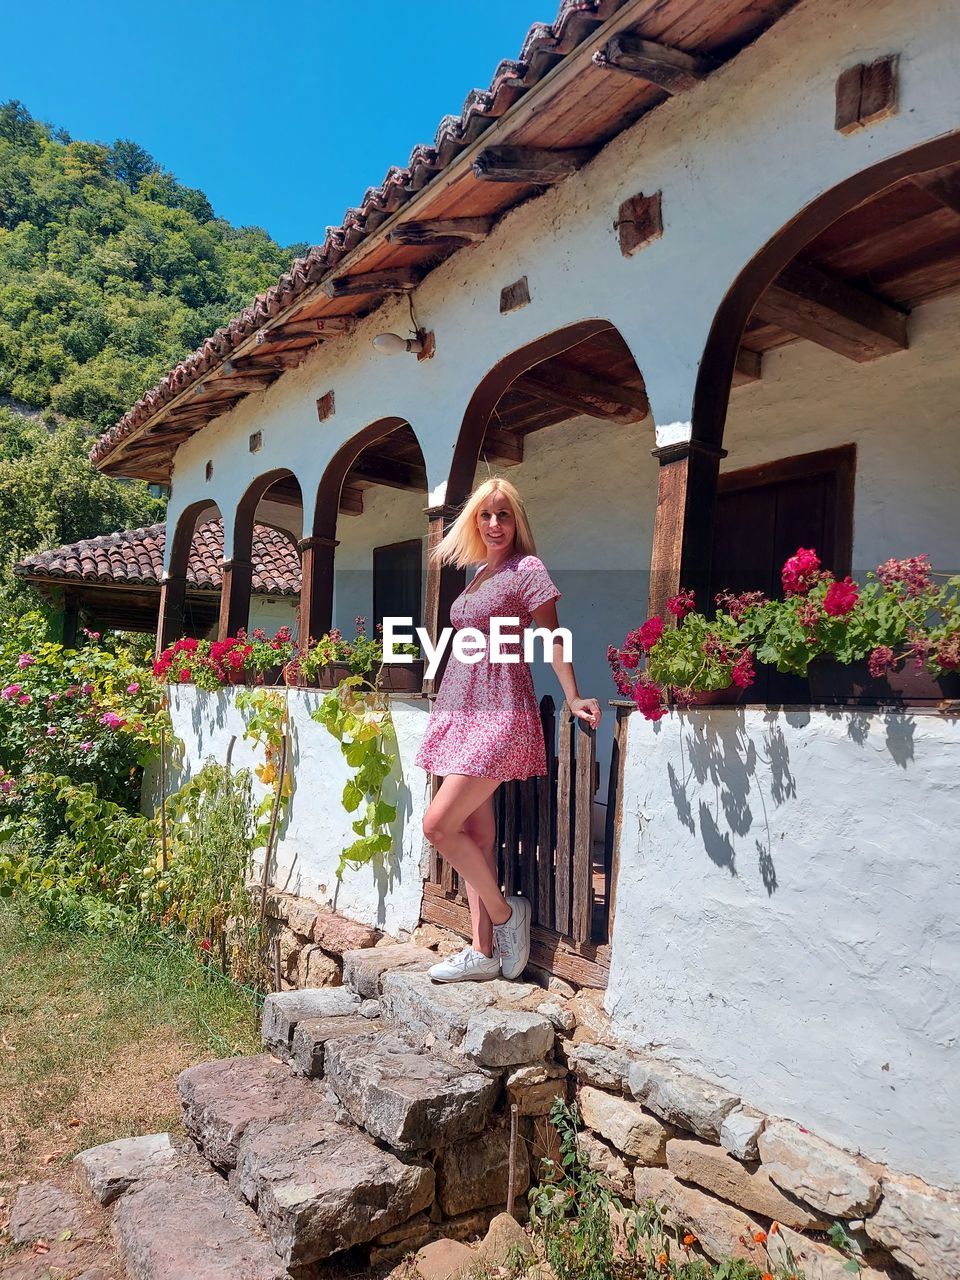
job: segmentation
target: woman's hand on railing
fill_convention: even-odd
[[[602,717],[602,712],[599,702],[594,698],[573,698],[568,703],[570,710],[576,717],[585,721],[595,730],[598,726]]]

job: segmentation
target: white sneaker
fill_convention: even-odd
[[[501,974],[504,979],[514,979],[521,975],[529,959],[530,941],[531,905],[526,898],[519,896],[508,896],[506,900],[511,906],[511,916],[505,923],[493,926],[494,948],[495,956],[499,954]]]
[[[428,975],[434,982],[480,981],[492,980],[500,977],[500,962],[496,955],[488,957],[469,946],[458,953],[434,965],[427,970]]]

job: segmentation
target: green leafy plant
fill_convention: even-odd
[[[262,978],[256,905],[247,888],[257,838],[249,770],[236,771],[211,759],[167,801],[170,854],[166,869],[155,859],[152,875],[163,902],[162,923],[174,923],[192,938],[200,951],[219,961],[222,970],[238,981],[253,983]]]
[[[256,809],[256,845],[266,849],[268,858],[271,853],[270,842],[271,833],[276,827],[275,814],[288,804],[293,791],[293,777],[286,766],[287,758],[285,739],[289,724],[287,700],[283,691],[261,688],[238,693],[235,704],[244,715],[246,726],[244,737],[263,747],[265,760],[254,769],[257,779],[271,790]]]
[[[611,1191],[602,1174],[593,1169],[577,1138],[581,1121],[576,1107],[557,1097],[549,1115],[559,1140],[560,1161],[543,1160],[540,1183],[529,1191],[530,1213],[534,1242],[558,1280],[804,1280],[799,1270],[769,1263],[764,1271],[753,1262],[730,1258],[714,1262],[697,1253],[698,1239],[687,1228],[670,1224],[662,1208],[651,1200],[640,1206],[627,1205]],[[766,1232],[755,1236],[756,1243],[766,1243]]]
[[[324,666],[336,663],[348,665],[352,674],[366,677],[369,685],[377,686],[383,663],[383,645],[379,636],[367,636],[366,631],[366,619],[359,615],[355,620],[356,636],[348,641],[337,627],[333,629],[308,646],[296,662],[306,682],[314,682]],[[420,651],[417,645],[409,643],[397,646],[398,652],[417,657]]]
[[[323,725],[339,740],[343,756],[353,772],[344,787],[341,800],[347,812],[359,814],[352,824],[356,839],[342,850],[337,871],[340,880],[348,867],[356,869],[386,855],[392,847],[391,824],[396,820],[397,808],[384,799],[384,785],[397,758],[388,748],[396,742],[387,697],[376,690],[363,689],[363,677],[354,674],[325,696],[311,718]]]

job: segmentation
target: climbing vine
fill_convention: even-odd
[[[336,876],[341,880],[347,867],[356,869],[381,857],[390,851],[393,842],[390,827],[397,817],[397,808],[383,798],[384,785],[397,758],[389,749],[396,741],[387,696],[376,689],[370,689],[358,674],[342,681],[337,688],[326,695],[311,716],[340,741],[342,754],[353,773],[344,786],[342,802],[347,812],[358,814],[352,825],[356,839],[342,850]]]

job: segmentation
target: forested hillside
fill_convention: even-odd
[[[0,104],[0,405],[6,396],[42,412],[45,420],[30,420],[0,408],[0,614],[23,595],[9,592],[11,563],[28,551],[157,519],[163,507],[142,484],[114,481],[96,473],[85,458],[92,436],[118,419],[135,400],[181,358],[279,276],[305,245],[280,247],[261,228],[237,228],[217,217],[203,191],[183,186],[135,142],[121,139],[111,145],[73,140],[66,133],[34,119],[21,102]]]

